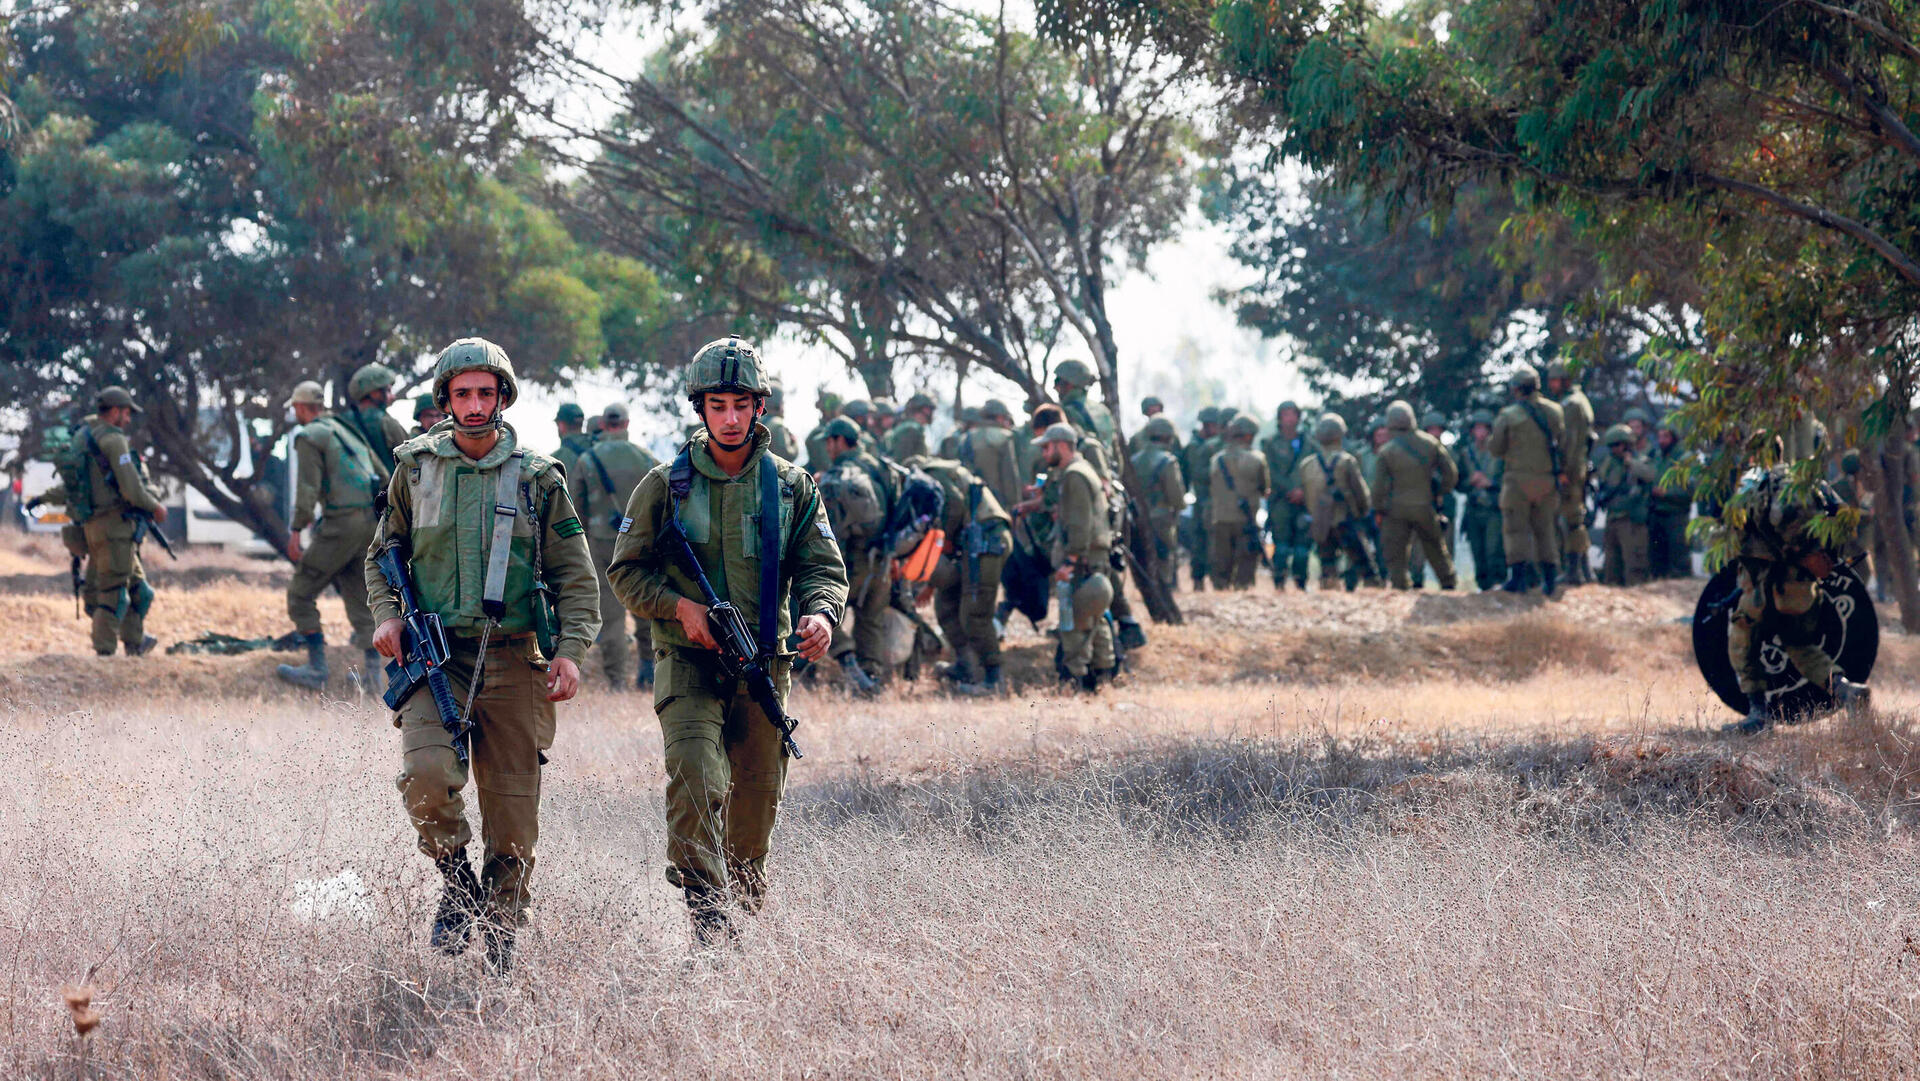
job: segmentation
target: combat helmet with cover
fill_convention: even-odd
[[[1602,439],[1603,445],[1609,448],[1619,445],[1634,445],[1636,439],[1631,429],[1623,423],[1614,425],[1608,428]]]
[[[1531,365],[1522,363],[1509,376],[1507,382],[1510,389],[1528,392],[1537,392],[1541,384],[1539,372]]]
[[[348,385],[348,397],[351,402],[357,403],[376,390],[393,387],[398,378],[397,373],[383,365],[376,363],[370,363],[359,368],[350,377]]]
[[[708,343],[697,350],[686,369],[686,395],[698,406],[700,395],[710,392],[748,393],[760,397],[770,395],[772,388],[759,353],[752,345],[734,335]]]
[[[1071,388],[1077,389],[1091,386],[1095,380],[1091,368],[1083,361],[1076,359],[1069,359],[1059,363],[1054,372],[1054,381],[1056,385],[1065,384]]]
[[[1164,415],[1156,415],[1148,420],[1141,430],[1145,439],[1157,443],[1170,443],[1177,439],[1177,432],[1172,422]]]
[[[457,340],[442,350],[436,359],[433,375],[432,392],[436,404],[448,414],[457,432],[471,435],[504,426],[504,412],[517,400],[518,388],[513,366],[505,351],[498,345],[482,338],[472,337]],[[490,372],[498,378],[499,403],[490,421],[476,428],[466,427],[452,410],[450,384],[456,376],[471,372]]]
[[[1344,439],[1348,430],[1348,426],[1344,418],[1336,413],[1327,413],[1320,418],[1314,427],[1314,440],[1321,445],[1336,445]]]
[[[1386,428],[1396,431],[1411,431],[1414,427],[1416,417],[1412,406],[1404,400],[1395,400],[1387,406],[1383,417]]]
[[[1227,430],[1229,437],[1239,439],[1251,439],[1257,435],[1259,430],[1259,423],[1250,416],[1241,415],[1234,418],[1229,424]]]

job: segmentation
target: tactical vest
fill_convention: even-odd
[[[494,536],[500,523],[509,521],[511,530],[498,634],[526,633],[534,630],[533,599],[538,544],[542,539],[551,487],[539,482],[557,463],[542,455],[518,451],[510,429],[491,453],[476,464],[454,449],[451,433],[435,433],[403,445],[396,456],[412,493],[412,566],[423,609],[439,614],[452,633],[476,638],[488,621],[482,605]]]
[[[337,446],[337,453],[328,456],[325,449],[316,446],[315,452],[323,455],[323,463],[340,465],[339,477],[332,468],[322,470],[320,497],[325,511],[363,510],[372,507],[384,473],[377,468],[373,454],[352,426],[336,415],[328,415],[305,426],[305,431],[316,437],[311,441],[332,440]]]

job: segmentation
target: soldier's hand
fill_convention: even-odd
[[[398,618],[391,618],[380,624],[373,637],[373,649],[384,657],[397,661],[402,659],[402,644],[404,621]]]
[[[575,662],[566,658],[556,658],[550,663],[547,685],[548,691],[547,698],[549,702],[563,702],[569,700],[577,693],[579,685],[579,669]]]
[[[809,661],[816,661],[825,656],[831,641],[832,630],[831,625],[824,615],[816,613],[802,616],[798,630],[799,643],[798,648],[801,657]]]
[[[296,531],[289,535],[286,552],[291,561],[297,563],[301,560],[303,551],[300,542],[299,535]]]
[[[167,508],[163,505],[156,507],[152,514],[154,521],[158,524],[163,524],[167,521],[168,513]]]
[[[708,607],[686,598],[681,598],[676,605],[676,616],[689,639],[702,648],[718,651],[720,647],[711,632],[707,619]]]
[[[1304,488],[1295,488],[1288,491],[1287,498],[1290,503],[1302,505],[1305,503]]]

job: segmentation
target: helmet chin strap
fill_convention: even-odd
[[[457,414],[449,413],[448,418],[452,423],[456,434],[472,437],[479,437],[491,432],[504,430],[503,411],[496,405],[489,419],[481,424],[470,426],[464,423]]]

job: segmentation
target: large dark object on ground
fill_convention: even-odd
[[[1850,566],[1839,566],[1822,581],[1819,614],[1822,647],[1835,658],[1840,671],[1852,682],[1867,683],[1877,657],[1879,634],[1877,615],[1867,586]],[[1736,712],[1745,714],[1749,707],[1748,696],[1740,690],[1734,668],[1727,654],[1728,618],[1739,595],[1737,568],[1731,563],[1713,576],[1701,593],[1693,619],[1692,638],[1697,667],[1718,697]],[[1776,636],[1763,624],[1754,641],[1768,679],[1767,697],[1775,717],[1802,719],[1831,712],[1839,707],[1827,690],[1808,683],[1787,659]]]

